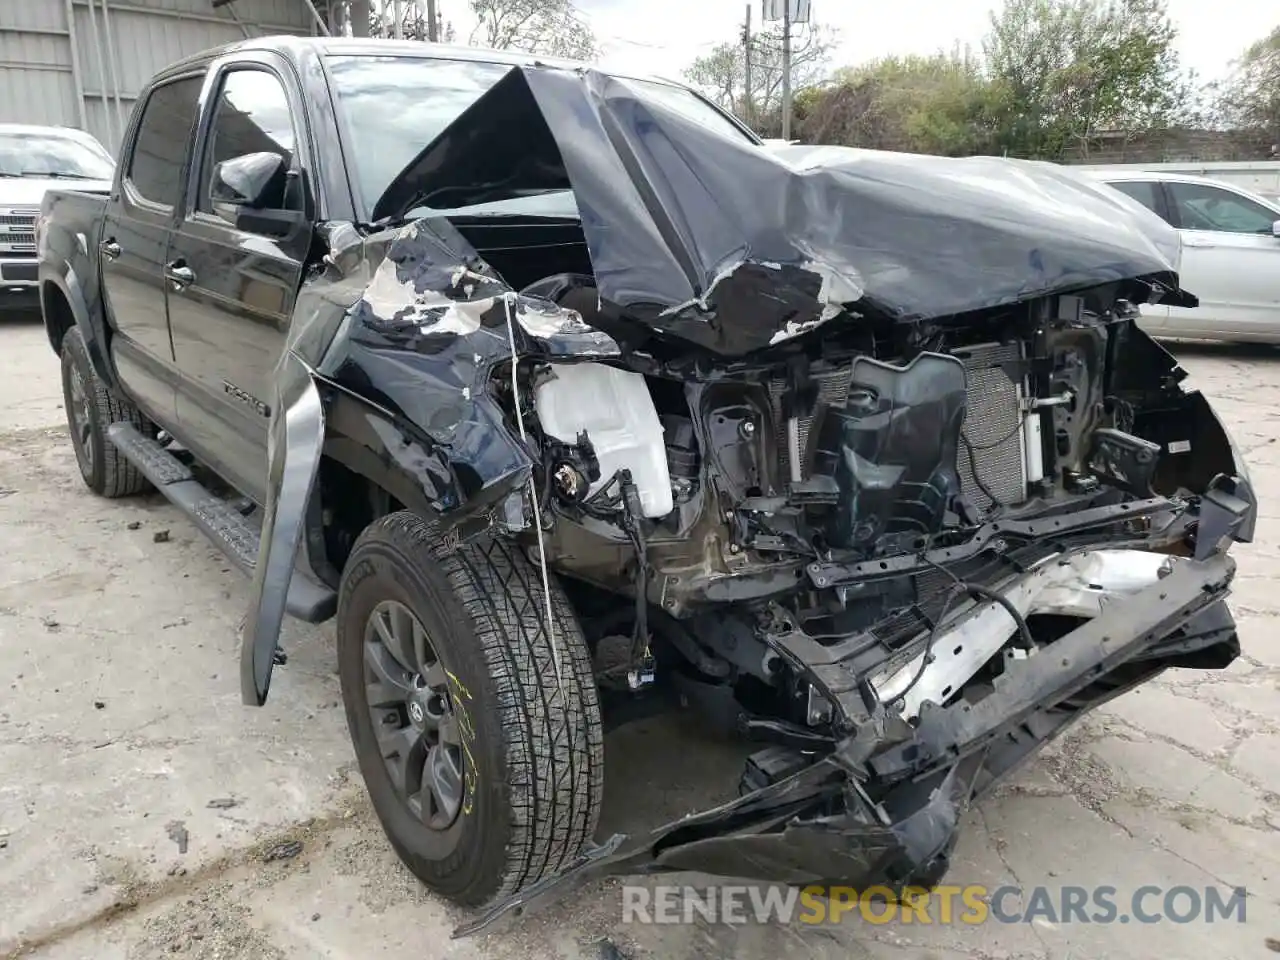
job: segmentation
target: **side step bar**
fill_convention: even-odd
[[[252,576],[257,562],[261,531],[231,504],[213,494],[196,479],[187,466],[163,448],[158,442],[143,435],[129,422],[117,422],[108,427],[106,436],[127,457],[163,495],[186,514],[197,527],[246,575]],[[291,579],[286,604],[288,614],[304,622],[317,623],[329,619],[336,612],[337,596],[335,591],[316,580],[309,570],[297,568]]]

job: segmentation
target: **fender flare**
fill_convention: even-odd
[[[276,403],[268,438],[268,485],[261,538],[241,644],[240,676],[242,700],[246,705],[262,706],[269,690],[275,655],[299,548],[303,538],[311,492],[315,482],[325,437],[325,408],[312,368],[290,351],[282,359],[276,375]]]
[[[68,262],[64,262],[60,271],[42,265],[39,271],[40,297],[43,324],[52,349],[60,355],[60,342],[55,341],[54,331],[50,324],[45,302],[47,287],[51,286],[59,292],[67,304],[76,327],[80,330],[88,352],[91,364],[98,377],[114,389],[118,384],[106,355],[106,346],[101,325],[93,322],[83,286],[73,266]]]

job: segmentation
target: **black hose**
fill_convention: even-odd
[[[624,515],[624,527],[631,540],[636,553],[637,562],[634,581],[635,599],[635,622],[631,648],[631,669],[638,669],[649,653],[648,605],[647,595],[648,573],[647,546],[642,521],[642,506],[638,490],[629,470],[620,470]]]
[[[962,428],[959,436],[964,445],[969,458],[973,478],[979,489],[991,500],[991,506],[997,508],[997,512],[1004,506],[987,486],[980,475],[978,460],[974,452],[994,449],[1013,439],[1023,428],[1021,419],[1014,428],[999,439],[980,446],[975,446]]]
[[[908,686],[889,701],[881,701],[886,705],[899,702],[919,683],[928,665],[933,662],[932,651],[939,629],[946,619],[956,598],[967,595],[976,599],[981,598],[997,603],[1012,617],[1027,650],[1034,649],[1035,644],[1026,619],[1007,598],[982,585],[964,581],[943,566],[925,557],[925,562],[937,568],[953,580],[942,609],[931,626],[920,665]]]
[[[985,598],[1000,605],[1010,616],[1014,620],[1025,647],[1029,651],[1035,648],[1034,641],[1025,618],[1007,598],[984,586],[977,584],[968,583],[966,586],[972,596]]]
[[[975,448],[969,439],[962,431],[960,434],[960,438],[966,449],[970,462],[972,477],[983,494],[987,496],[991,502],[989,509],[995,508],[997,512],[1004,506],[987,486],[980,475],[978,463],[975,453]]]
[[[983,445],[974,447],[961,429],[961,436],[970,448],[982,451],[993,449],[1002,445],[1015,437],[1023,429],[1023,425],[1020,420],[1018,425],[999,439]]]
[[[923,656],[919,667],[907,687],[889,701],[880,701],[886,706],[904,700],[907,694],[919,683],[926,669],[933,661],[932,651],[938,630],[949,612],[954,599],[964,594],[963,583],[951,587],[940,613],[931,627],[926,643]]]

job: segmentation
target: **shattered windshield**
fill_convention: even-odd
[[[327,60],[334,92],[345,122],[355,179],[365,208],[370,209],[392,181],[418,153],[479,98],[512,70],[511,64],[402,56],[384,57],[366,56],[334,56]],[[515,215],[577,218],[577,209],[571,191],[559,191],[446,210],[415,210],[412,214],[481,215]],[[732,137],[747,139],[748,135],[717,108],[684,87],[657,81],[635,80],[654,99],[698,123]]]
[[[44,133],[7,133],[0,133],[0,177],[51,179],[57,178],[109,180],[113,177],[113,160],[106,152],[93,149],[90,145],[70,137]]]

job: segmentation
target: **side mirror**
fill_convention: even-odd
[[[286,174],[284,156],[271,152],[254,152],[223,161],[215,165],[210,186],[211,200],[216,205],[258,207],[269,206],[273,196],[282,196]]]
[[[1272,233],[1273,237],[1280,238],[1280,220],[1275,220],[1272,225]]]
[[[306,221],[302,211],[286,209],[285,197],[291,176],[283,156],[272,152],[254,152],[216,163],[211,177],[210,198],[214,213],[233,226],[252,232],[275,236],[288,236],[296,225]]]

